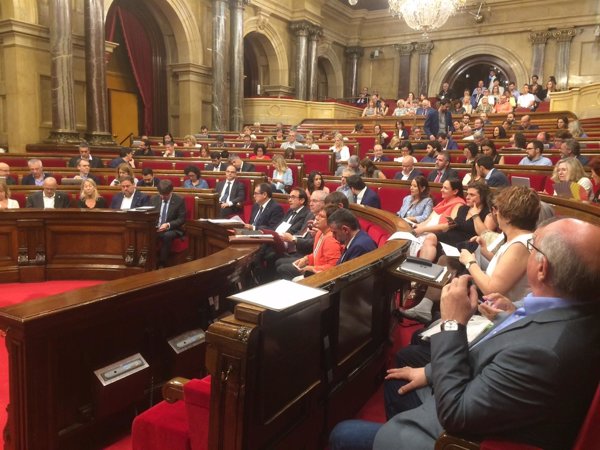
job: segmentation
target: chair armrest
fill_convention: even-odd
[[[163,386],[162,391],[163,399],[169,403],[173,403],[179,400],[184,400],[184,385],[191,380],[181,377],[177,377],[170,380]]]
[[[474,442],[454,436],[453,436],[445,432],[437,439],[435,447],[435,450],[479,450],[480,446],[478,442]]]

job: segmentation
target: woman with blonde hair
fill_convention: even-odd
[[[559,161],[555,166],[552,179],[555,183],[572,182],[570,189],[573,197],[585,201],[590,200],[593,196],[593,188],[591,180],[586,175],[583,165],[575,157],[569,157]],[[556,190],[553,195],[557,195]]]
[[[183,139],[183,147],[190,148],[198,148],[202,147],[201,145],[197,143],[195,136],[191,135],[186,135]]]
[[[110,184],[110,186],[119,186],[121,177],[126,176],[131,176],[134,180],[134,185],[137,185],[138,180],[134,176],[133,170],[130,165],[126,163],[123,163],[117,166],[116,173],[116,177]]]
[[[347,162],[350,156],[350,151],[348,147],[344,144],[343,135],[338,133],[334,138],[334,145],[330,147],[330,151],[333,151],[335,156],[336,162],[339,166],[341,162]]]
[[[103,208],[107,207],[105,199],[101,197],[98,191],[96,183],[91,179],[87,179],[82,182],[81,187],[79,199],[79,207],[88,209]]]
[[[289,168],[285,159],[281,154],[274,155],[272,160],[274,168],[273,175],[269,180],[272,183],[274,190],[282,193],[286,193],[290,189],[293,184],[293,177],[292,170]]]
[[[0,209],[18,209],[20,206],[18,201],[10,198],[11,193],[9,187],[4,180],[0,180]]]

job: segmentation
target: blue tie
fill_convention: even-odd
[[[159,222],[159,226],[160,226],[165,223],[166,219],[168,202],[169,201],[163,200],[163,203],[160,215]]]

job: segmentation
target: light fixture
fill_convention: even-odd
[[[348,0],[348,2],[351,6],[355,6],[358,2],[358,0]]]
[[[404,18],[408,26],[413,29],[418,31],[422,31],[425,38],[429,32],[438,29],[446,23],[450,16],[457,12],[466,2],[466,0],[388,0],[390,11],[393,16]]]

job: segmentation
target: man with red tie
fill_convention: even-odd
[[[450,155],[448,151],[444,151],[437,154],[435,165],[435,169],[428,176],[428,182],[442,183],[449,179],[459,179],[459,173],[454,169],[450,168]]]

